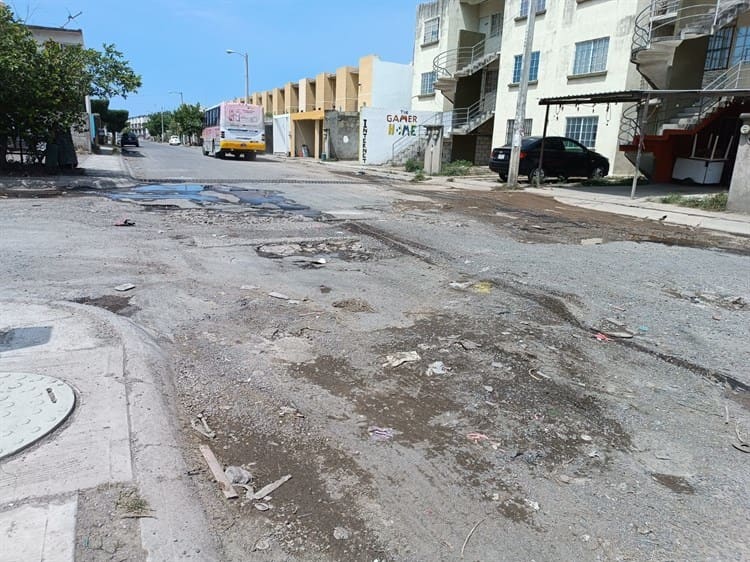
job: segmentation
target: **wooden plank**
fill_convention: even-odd
[[[215,479],[219,484],[225,497],[228,499],[233,499],[239,497],[228,478],[226,476],[221,466],[210,447],[202,444],[199,448],[207,463]]]

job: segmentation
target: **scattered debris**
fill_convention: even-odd
[[[335,527],[333,534],[334,538],[338,540],[347,540],[351,537],[351,532],[347,528],[343,527]]]
[[[530,368],[528,371],[529,376],[530,376],[535,380],[541,380],[541,378],[550,380],[550,376],[549,376],[538,370],[534,368]]]
[[[282,300],[290,300],[290,297],[282,293],[276,292],[271,292],[267,294],[270,297]]]
[[[243,285],[239,288],[242,290],[256,290],[261,288],[255,285]]]
[[[600,332],[594,335],[594,336],[598,341],[603,342],[611,342],[612,340],[606,335]]]
[[[383,367],[397,367],[405,363],[410,362],[415,362],[420,360],[421,358],[416,351],[410,351],[406,352],[398,352],[392,355],[386,356],[386,363],[383,364]]]
[[[452,282],[448,285],[452,288],[459,289],[466,289],[470,286],[471,286],[472,282],[468,281],[470,282]]]
[[[492,386],[487,385],[483,386],[483,387],[486,392],[491,393],[495,390],[494,389]]]
[[[426,376],[437,375],[443,375],[447,374],[448,369],[442,361],[435,361],[429,365],[426,371]]]
[[[625,331],[606,331],[602,330],[601,333],[611,338],[628,339],[633,338],[635,334]]]
[[[264,551],[270,549],[270,542],[265,538],[261,538],[256,541],[251,550],[252,551]]]
[[[272,508],[269,504],[261,502],[253,504],[254,508],[260,511],[267,511]]]
[[[361,299],[355,298],[345,299],[337,301],[331,304],[333,307],[342,309],[351,312],[360,313],[358,312],[371,313],[375,311],[370,304]]]
[[[471,441],[475,443],[478,443],[486,440],[490,440],[488,436],[482,433],[474,432],[469,432],[466,437]]]
[[[603,244],[603,238],[589,238],[585,239],[581,239],[580,244],[584,246],[599,245]]]
[[[262,488],[257,492],[254,493],[251,499],[256,500],[263,499],[274,491],[279,487],[293,477],[289,474],[284,476],[280,478],[274,482]]]
[[[216,437],[216,433],[209,427],[205,419],[201,413],[196,418],[191,420],[191,425],[194,430],[208,438],[213,439]]]
[[[540,507],[538,502],[527,499],[524,499],[524,504],[528,506],[530,508],[535,511],[539,511]]]
[[[252,481],[253,477],[251,473],[245,469],[239,466],[228,466],[224,471],[225,476],[227,477],[232,484],[245,485]]]
[[[739,443],[741,444],[736,443],[732,443],[732,446],[736,449],[742,452],[746,453],[750,453],[750,444],[746,443]]]
[[[220,487],[226,499],[231,499],[239,497],[236,491],[222,469],[211,448],[207,445],[199,445],[199,449],[207,463],[215,479],[220,486]]]
[[[482,523],[487,519],[483,518],[475,524],[469,532],[462,546],[461,551],[461,558],[465,557],[464,556],[464,551],[471,537],[475,531],[479,526]]]
[[[135,222],[132,220],[127,218],[123,218],[114,223],[114,226],[122,227],[125,226],[134,226]]]
[[[722,316],[721,315],[717,313],[712,315],[713,320],[719,321],[722,320]]]
[[[304,414],[300,413],[296,407],[282,406],[279,410],[279,417],[283,417],[288,414],[292,414],[299,418],[305,418]]]
[[[395,434],[393,428],[385,428],[374,426],[370,426],[367,430],[372,440],[379,441],[384,441],[389,440],[393,438]]]
[[[123,292],[131,290],[135,288],[135,285],[130,283],[126,283],[114,287],[114,290],[121,292]]]
[[[592,437],[586,434],[581,434],[580,437],[581,440],[585,442],[590,442],[594,439]]]
[[[469,351],[482,347],[482,345],[478,343],[474,342],[470,340],[461,340],[456,343],[459,345],[464,349],[468,351]]]

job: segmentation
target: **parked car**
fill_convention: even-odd
[[[609,162],[607,158],[598,153],[587,148],[575,140],[564,137],[545,137],[544,142],[544,154],[542,160],[541,179],[548,177],[557,177],[566,178],[575,177],[598,178],[608,175],[609,171]],[[540,172],[539,166],[542,138],[533,136],[522,139],[519,168],[519,176],[526,175],[531,182]],[[497,173],[503,181],[507,178],[512,145],[507,145],[500,148],[493,148],[488,168]]]
[[[121,135],[120,142],[120,146],[123,147],[127,145],[136,146],[134,147],[139,147],[139,141],[138,137],[135,133],[131,132],[126,132]]]
[[[175,135],[171,135],[169,141],[169,145],[174,145],[172,146],[180,145],[181,143],[179,136]]]

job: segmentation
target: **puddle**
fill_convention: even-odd
[[[306,206],[286,198],[281,192],[269,190],[247,189],[232,187],[186,183],[184,184],[154,184],[142,185],[129,188],[104,191],[87,192],[93,194],[101,195],[117,201],[126,201],[156,203],[162,201],[169,203],[179,199],[199,206],[216,204],[233,205],[245,208],[250,208],[260,214],[267,215],[291,213],[311,217],[318,217],[320,213]]]

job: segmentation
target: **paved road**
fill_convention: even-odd
[[[133,173],[143,178],[180,178],[250,190],[264,186],[324,213],[316,219],[259,205],[212,201],[189,209],[147,206],[90,195],[0,202],[5,296],[80,301],[108,309],[144,328],[167,357],[176,393],[171,399],[182,434],[177,445],[225,560],[456,560],[463,554],[466,560],[737,559],[747,558],[745,497],[750,481],[738,436],[750,439],[746,330],[750,302],[748,242],[570,208],[556,202],[519,193],[482,193],[445,189],[427,193],[412,186],[328,174],[321,165],[270,159],[251,162],[205,159],[197,149],[146,144],[125,158]],[[264,500],[225,501],[196,448],[209,443],[222,464],[243,466],[253,474],[256,489],[289,474],[293,477]],[[217,436],[209,439],[192,428],[200,414]],[[112,289],[126,281],[136,287],[125,295]],[[136,223],[132,228],[112,227],[123,216]]]

